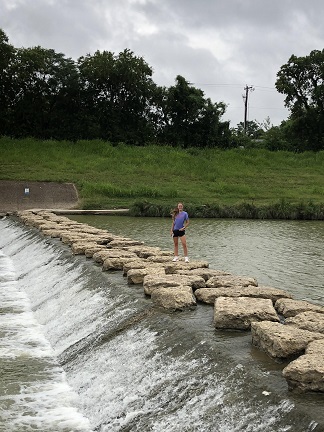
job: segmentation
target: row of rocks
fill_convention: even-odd
[[[296,388],[306,391],[324,391],[324,307],[304,301],[294,300],[289,293],[281,289],[265,286],[259,286],[255,278],[233,275],[223,271],[210,269],[208,263],[203,261],[195,261],[187,263],[183,261],[172,262],[172,251],[164,251],[157,247],[146,246],[143,242],[120,236],[72,220],[64,216],[58,216],[48,210],[18,212],[17,215],[24,224],[39,229],[44,235],[59,239],[65,244],[70,246],[73,254],[82,254],[101,265],[103,271],[120,270],[127,279],[129,285],[140,285],[155,305],[170,310],[180,310],[197,307],[197,301],[209,304],[214,306],[214,324],[217,329],[251,330],[253,344],[273,358],[280,360],[293,360],[282,370],[290,389]]]

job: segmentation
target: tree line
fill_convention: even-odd
[[[185,148],[192,147],[214,147],[227,148],[243,145],[259,145],[275,150],[283,148],[296,151],[311,150],[320,150],[324,148],[324,91],[323,87],[324,69],[324,52],[315,51],[303,59],[292,57],[279,71],[276,86],[279,92],[286,94],[286,105],[291,111],[290,117],[278,127],[260,125],[256,122],[248,122],[249,127],[242,131],[241,125],[232,130],[228,121],[221,121],[227,107],[224,102],[212,102],[201,89],[196,88],[180,75],[176,77],[174,85],[168,88],[156,85],[152,79],[153,71],[143,58],[126,49],[118,54],[107,51],[100,51],[82,56],[75,61],[61,53],[39,46],[28,48],[16,48],[10,44],[5,32],[0,29],[0,135],[18,138],[30,137],[61,140],[102,139],[115,143],[122,142],[133,145],[164,144]]]

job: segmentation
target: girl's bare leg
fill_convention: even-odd
[[[174,256],[178,256],[178,237],[173,237],[174,245]]]
[[[180,237],[183,248],[185,258],[186,257],[188,256],[188,253],[186,241],[186,237],[185,235],[181,237]]]

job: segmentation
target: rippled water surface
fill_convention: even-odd
[[[189,254],[192,259],[201,259],[206,260],[210,263],[210,267],[228,271],[234,274],[257,277],[259,285],[267,285],[279,288],[286,289],[298,299],[304,299],[324,305],[324,221],[291,221],[192,219],[187,230],[187,242],[189,249]],[[170,235],[171,220],[158,218],[133,218],[125,216],[73,216],[73,219],[106,229],[111,232],[144,241],[145,243],[167,249],[173,249],[173,244]]]

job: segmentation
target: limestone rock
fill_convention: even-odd
[[[191,287],[187,286],[176,286],[178,287],[166,288],[161,288],[152,292],[151,298],[153,303],[166,309],[173,310],[181,310],[194,307],[196,306],[196,301],[192,291]]]
[[[79,232],[72,232],[74,231],[66,233],[67,232],[61,232],[61,236],[60,237],[63,244],[71,245],[74,242],[91,241],[95,241],[97,240],[96,236],[90,234],[86,234]]]
[[[264,286],[253,286],[249,285],[248,287],[219,288],[203,288],[196,290],[194,294],[199,301],[204,302],[210,304],[214,304],[216,298],[221,297],[247,297],[269,299],[274,303],[277,299],[282,297],[291,298],[291,295],[286,292],[286,291],[275,288],[268,287]]]
[[[121,257],[131,259],[137,258],[136,254],[131,252],[115,248],[117,249],[107,249],[101,250],[93,254],[93,259],[98,263],[102,264],[106,259],[111,258],[117,258]]]
[[[235,287],[246,287],[250,285],[253,286],[257,286],[258,284],[255,278],[250,277],[238,276],[214,276],[209,279],[206,284],[206,287],[213,288],[217,288],[226,287],[230,288]]]
[[[203,261],[190,261],[189,263],[185,263],[184,261],[173,262],[169,260],[169,261],[164,262],[165,268],[167,274],[175,274],[180,270],[185,270],[185,271],[197,269],[201,269],[208,268],[209,264],[207,262]]]
[[[211,269],[207,268],[203,268],[199,267],[200,268],[182,269],[177,269],[173,272],[176,274],[185,274],[190,275],[194,274],[203,277],[206,282],[209,279],[214,276],[230,276],[231,274],[227,272],[224,271]]]
[[[60,229],[60,225],[58,223],[54,222],[46,221],[44,219],[43,224],[39,225],[39,229],[42,231],[50,230],[54,229]]]
[[[42,232],[44,235],[49,237],[56,238],[61,238],[62,235],[68,232],[61,229],[44,229]]]
[[[286,318],[292,317],[302,312],[311,311],[319,312],[320,313],[324,313],[324,307],[310,303],[306,301],[287,299],[280,299],[275,303],[275,307],[278,313],[282,315]]]
[[[127,276],[128,271],[132,269],[142,269],[149,266],[150,265],[156,265],[155,263],[151,263],[144,259],[142,259],[136,256],[135,258],[131,258],[127,261],[125,261],[123,268],[123,275],[126,276]]]
[[[251,327],[252,337],[252,343],[260,349],[266,352],[270,356],[274,358],[286,358],[295,357],[303,354],[308,344],[315,340],[323,338],[323,334],[319,333],[310,332],[306,330],[299,329],[295,327],[273,322],[262,322],[258,323],[252,323]]]
[[[154,255],[147,258],[147,260],[151,262],[168,263],[172,263],[172,255],[167,255],[167,256],[160,254],[156,255]]]
[[[253,299],[246,297],[239,297],[235,298],[227,297],[218,297],[215,302],[214,311],[214,323],[216,328],[229,329],[237,329],[246,330],[250,329],[252,322],[259,321],[275,321],[279,322],[279,318],[270,299],[263,299],[257,298]]]
[[[130,258],[126,256],[110,256],[105,259],[102,264],[102,269],[103,271],[114,270],[122,270],[125,262]]]
[[[31,226],[37,228],[43,224],[44,224],[44,219],[40,216],[38,216],[33,214],[24,218],[24,223],[29,226]]]
[[[283,369],[283,375],[287,381],[289,389],[293,390],[297,389],[301,391],[309,391],[324,392],[324,338],[310,343],[306,349],[306,353],[290,363],[290,364]]]
[[[143,284],[145,294],[152,295],[152,292],[158,289],[170,287],[182,286],[186,285],[192,288],[197,288],[205,285],[205,282],[203,278],[199,276],[171,275],[166,275],[162,277],[160,276],[154,276],[148,275],[144,277]]]
[[[90,241],[78,241],[80,242],[76,242],[72,243],[71,248],[71,250],[74,255],[78,255],[85,254],[85,250],[91,247],[98,246],[96,242]]]
[[[67,241],[69,237],[73,240],[75,238],[79,238],[82,240],[95,241],[97,244],[106,245],[110,242],[111,238],[110,234],[106,235],[90,233],[88,233],[81,230],[82,231],[76,230],[72,230],[70,236],[64,236],[67,238]],[[64,239],[62,235],[62,242],[64,242]]]
[[[151,265],[151,266],[143,268],[137,269],[130,269],[127,273],[127,280],[128,284],[143,284],[144,278],[145,276],[149,275],[156,276],[154,277],[159,276],[163,277],[165,275],[165,271],[163,267],[157,266],[155,265]]]
[[[111,241],[110,240],[109,247],[116,248],[121,248],[126,246],[130,246],[143,245],[143,242],[127,238],[124,238],[120,239],[115,239]]]
[[[161,249],[158,247],[153,247],[142,245],[137,245],[133,246],[128,246],[124,248],[135,253],[139,258],[143,258],[145,259],[151,256],[158,255],[161,253]]]
[[[104,245],[94,244],[96,245],[87,246],[85,249],[84,253],[87,258],[92,258],[95,253],[104,250],[106,250],[106,246]]]
[[[209,267],[209,263],[204,261],[191,261],[188,263],[184,262],[184,259],[180,258],[179,261],[175,262],[172,261],[173,257],[172,253],[167,255],[161,254],[158,255],[147,257],[147,260],[153,262],[157,262],[166,264],[166,272],[172,274],[170,273],[174,273],[178,270],[191,270],[197,268],[207,268]]]
[[[106,243],[111,241],[115,239],[116,236],[112,234],[111,234],[106,231],[96,228],[85,225],[79,225],[75,226],[74,230],[80,232],[87,234],[95,235],[99,237],[101,237],[105,239]]]
[[[297,314],[293,317],[286,319],[285,324],[290,325],[306,330],[314,332],[324,333],[324,314],[312,311],[308,311]]]
[[[318,339],[311,342],[308,345],[305,352],[307,354],[317,354],[323,357],[324,360],[324,338],[322,339]]]

